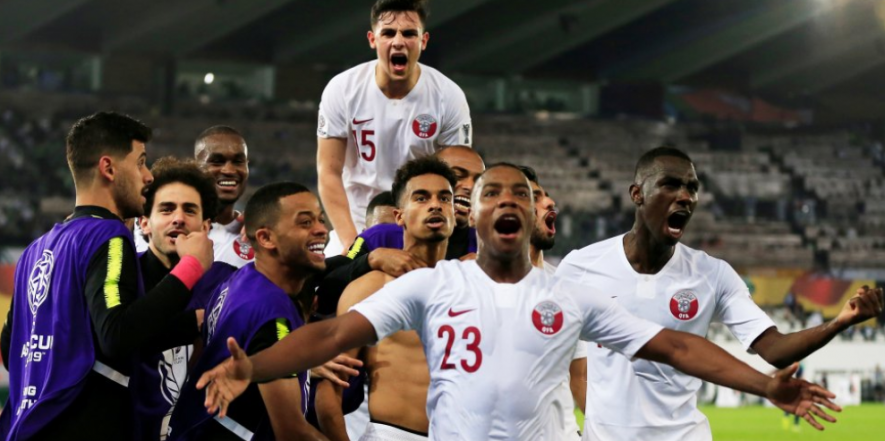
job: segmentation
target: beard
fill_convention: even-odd
[[[534,230],[530,239],[531,245],[537,249],[543,251],[549,250],[553,248],[555,244],[555,236],[549,237],[547,236],[539,230]]]
[[[121,176],[119,182],[113,187],[112,194],[113,199],[119,213],[123,219],[127,219],[142,216],[144,212],[144,207],[141,201],[142,196],[142,192],[137,190],[137,186],[135,182]]]

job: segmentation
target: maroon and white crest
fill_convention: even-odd
[[[426,114],[421,114],[415,118],[412,124],[413,133],[420,138],[425,139],[432,137],[436,133],[438,125],[437,121],[433,116]]]
[[[532,322],[537,330],[546,335],[554,335],[562,329],[564,318],[563,312],[559,305],[551,301],[545,301],[538,304],[534,309],[532,313]]]
[[[679,291],[671,298],[670,305],[670,310],[673,316],[678,320],[687,321],[692,319],[696,316],[699,309],[699,302],[696,295],[690,291]]]
[[[248,241],[239,238],[234,241],[233,246],[235,253],[241,258],[245,260],[250,260],[254,259],[254,249]]]

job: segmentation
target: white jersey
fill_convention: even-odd
[[[214,261],[227,263],[237,268],[239,268],[250,262],[254,259],[254,250],[248,240],[242,240],[241,235],[243,223],[235,220],[226,225],[214,222],[212,223],[208,236],[213,242]],[[136,246],[136,250],[139,254],[148,250],[148,244],[144,238],[138,222],[135,222],[134,237]]]
[[[409,160],[431,155],[442,146],[462,145],[470,146],[472,142],[472,126],[466,97],[460,88],[436,69],[420,64],[421,72],[417,83],[405,98],[395,100],[387,98],[377,85],[375,78],[376,60],[358,65],[334,77],[325,88],[320,102],[317,136],[321,138],[343,138],[348,141],[342,177],[354,224],[358,232],[364,229],[366,209],[371,198],[384,191],[390,191],[396,170]]]
[[[433,269],[417,269],[387,284],[378,293],[351,308],[371,321],[380,340],[400,330],[415,330],[421,338],[430,371],[431,383],[428,392],[429,440],[567,440],[563,414],[571,404],[571,395],[564,404],[556,392],[566,378],[578,339],[601,341],[630,358],[661,330],[660,326],[632,317],[607,296],[586,294],[593,289],[566,282],[535,268],[517,284],[503,284],[492,281],[474,261],[442,261]]]
[[[632,314],[668,328],[705,337],[711,321],[716,320],[725,324],[747,349],[762,332],[776,325],[753,301],[746,285],[737,273],[725,262],[678,243],[672,257],[660,272],[654,275],[637,273],[627,260],[621,235],[572,252],[560,264],[557,275],[574,283],[590,286],[615,300]],[[584,440],[620,440],[691,441],[712,439],[707,418],[697,409],[696,394],[702,382],[667,365],[643,360],[630,360],[603,346],[592,343],[588,345],[588,383]]]
[[[564,439],[578,440],[581,439],[579,426],[574,413],[574,397],[571,390],[571,378],[569,374],[557,390],[558,400],[564,404],[563,414],[564,424],[568,438]],[[576,344],[572,360],[587,359],[587,354],[586,344],[580,341]],[[542,269],[549,277],[554,277],[557,267],[545,261],[544,260]]]

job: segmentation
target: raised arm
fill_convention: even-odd
[[[343,138],[318,138],[317,162],[318,184],[319,195],[326,213],[334,228],[345,250],[349,247],[357,235],[356,229],[350,212],[348,199],[345,190],[342,176],[346,154],[347,141]]]
[[[839,315],[834,319],[819,326],[788,334],[782,334],[775,328],[768,329],[757,338],[752,345],[752,349],[768,362],[779,368],[784,368],[792,363],[803,359],[825,345],[841,332],[850,326],[878,316],[882,311],[885,304],[882,288],[872,289],[866,286],[857,290],[854,296],[847,301]]]

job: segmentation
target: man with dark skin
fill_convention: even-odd
[[[231,400],[240,395],[251,381],[274,378],[323,362],[346,350],[371,344],[399,329],[415,329],[421,337],[432,374],[428,398],[431,439],[555,439],[563,434],[560,421],[546,409],[555,404],[551,389],[564,380],[577,339],[599,341],[628,355],[668,363],[687,373],[722,385],[766,397],[783,409],[804,416],[820,428],[812,415],[834,422],[817,404],[838,410],[829,400],[834,395],[813,384],[789,378],[796,366],[780,371],[773,379],[753,369],[701,337],[668,330],[631,316],[611,300],[587,295],[593,288],[568,283],[533,268],[529,259],[529,239],[534,221],[534,202],[528,181],[517,166],[503,164],[489,168],[478,181],[471,214],[479,237],[476,261],[441,261],[434,269],[418,270],[402,276],[346,314],[299,329],[268,350],[248,358],[234,339],[227,339],[231,357],[199,378],[198,388],[208,387],[205,403],[210,412],[223,417]],[[299,344],[304,341],[314,342],[308,351]]]
[[[617,294],[616,301],[635,315],[668,328],[704,336],[712,319],[723,322],[748,350],[754,351],[771,364],[783,368],[804,358],[827,343],[844,328],[876,316],[882,309],[882,289],[860,289],[835,320],[820,326],[789,334],[781,334],[773,323],[753,301],[744,282],[727,263],[678,243],[698,203],[699,182],[693,163],[685,153],[670,147],[661,147],[645,153],[637,164],[634,183],[630,187],[630,199],[636,205],[635,224],[628,233],[570,253],[559,266],[557,276],[601,289],[605,293]],[[696,405],[696,394],[701,382],[671,367],[642,360],[629,361],[596,344],[588,346],[588,382],[585,439],[645,439],[651,436],[661,440],[711,439],[709,424]],[[646,412],[627,412],[637,408],[654,410]]]

